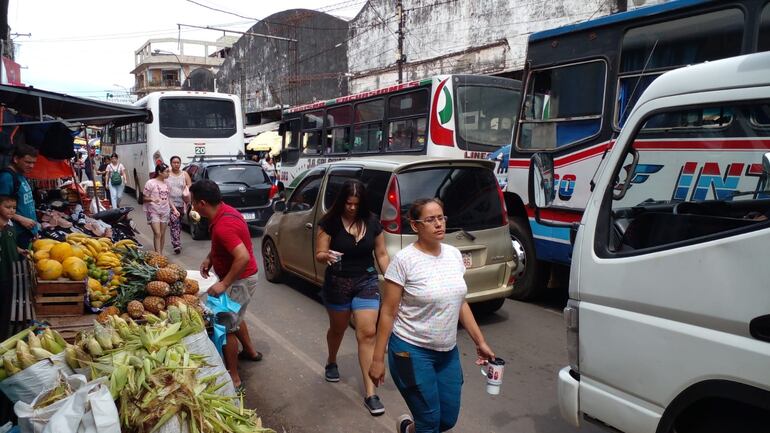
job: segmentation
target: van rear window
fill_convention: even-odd
[[[444,204],[444,212],[447,217],[447,233],[463,229],[467,231],[495,228],[502,225],[502,208],[497,189],[497,181],[492,171],[478,167],[440,167],[442,168],[422,169],[399,173],[398,180],[402,210],[402,226],[404,233],[413,233],[407,219],[407,212],[413,201],[422,198],[438,197]]]

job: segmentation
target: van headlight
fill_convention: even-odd
[[[579,373],[579,301],[575,300],[569,300],[563,311],[563,315],[567,334],[567,348],[569,364],[572,370]]]

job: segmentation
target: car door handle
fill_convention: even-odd
[[[750,321],[750,334],[755,338],[759,340],[770,342],[770,314],[761,316],[755,318]]]
[[[306,223],[305,226],[306,229],[312,229],[313,225],[312,223]]]

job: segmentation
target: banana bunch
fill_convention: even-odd
[[[125,252],[129,249],[138,249],[138,246],[134,240],[130,239],[125,239],[115,243],[113,246],[116,250],[123,252]]]
[[[63,351],[69,346],[59,333],[47,327],[40,335],[34,334],[34,326],[12,337],[0,344],[0,353],[2,353],[2,366],[0,369],[0,381],[27,368],[42,360],[47,359]]]
[[[105,252],[101,252],[95,257],[96,261],[96,266],[105,269],[120,267],[121,263],[121,258],[115,253],[111,251],[107,251]]]

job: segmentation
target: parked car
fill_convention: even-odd
[[[477,304],[475,308],[484,312],[491,312],[499,309],[512,290],[512,276],[518,264],[508,232],[508,225],[503,197],[493,171],[494,163],[490,161],[463,159],[443,159],[419,157],[392,157],[386,160],[373,158],[353,159],[323,164],[308,171],[286,200],[275,202],[275,212],[266,225],[262,242],[263,268],[269,281],[278,282],[285,273],[291,273],[318,285],[323,283],[325,265],[314,261],[314,248],[318,221],[331,207],[343,183],[350,179],[358,179],[367,186],[368,201],[376,205],[374,211],[383,223],[387,251],[391,256],[416,239],[407,220],[407,211],[414,200],[427,197],[439,197],[445,204],[445,213],[448,217],[445,242],[461,250],[467,269],[465,279],[468,285],[468,302]]]
[[[601,423],[616,432],[641,433],[767,432],[770,428],[770,272],[766,256],[770,242],[770,189],[767,180],[770,175],[770,51],[682,68],[660,75],[641,95],[598,172],[593,192],[575,236],[568,303],[564,311],[569,362],[558,374],[558,398],[562,416],[576,427],[585,421]],[[534,154],[530,170],[535,186],[529,201],[539,208],[550,206],[554,196],[554,166],[551,154]]]
[[[227,158],[205,158],[195,159],[183,169],[189,173],[193,182],[203,179],[208,179],[217,183],[221,191],[223,202],[233,207],[241,213],[249,225],[256,228],[264,227],[273,212],[272,203],[278,192],[278,187],[271,181],[260,165],[252,161]],[[204,219],[196,223],[191,221],[188,214],[183,216],[181,224],[189,226],[192,239],[204,239],[208,237],[208,221]]]

